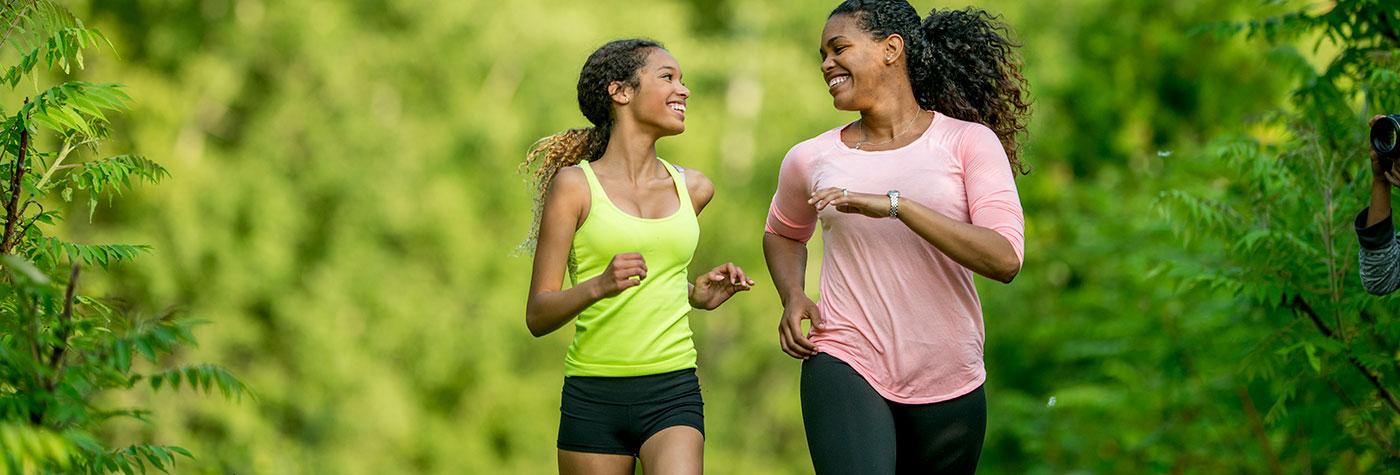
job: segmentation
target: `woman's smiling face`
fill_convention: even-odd
[[[682,83],[682,72],[676,59],[664,49],[654,48],[648,55],[646,63],[638,72],[638,84],[634,96],[628,105],[632,110],[633,116],[639,123],[659,130],[661,136],[676,135],[685,131],[686,103],[691,91]]]
[[[822,72],[836,109],[850,111],[865,110],[873,104],[877,91],[884,83],[891,69],[886,58],[891,58],[890,45],[887,41],[878,41],[862,29],[857,18],[850,14],[840,14],[830,17],[824,28],[819,49],[822,59]]]

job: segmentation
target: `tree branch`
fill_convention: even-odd
[[[1347,355],[1348,360],[1376,389],[1381,397],[1396,414],[1400,414],[1400,404],[1395,397],[1381,382],[1378,375],[1366,367],[1352,355]],[[1312,321],[1317,328],[1325,337],[1338,341],[1332,330],[1328,328],[1312,307],[1300,296],[1295,295],[1291,303],[1295,312],[1306,314]]]
[[[10,35],[17,26],[24,15],[22,10],[14,10],[15,17],[11,23],[6,29],[5,33],[0,38],[0,47],[7,43],[7,41]],[[7,2],[3,7],[7,10],[10,10],[14,7],[14,3],[17,3],[22,0],[15,0]]]
[[[1277,457],[1272,448],[1258,411],[1245,385],[1239,385],[1236,389],[1248,419],[1250,428],[1259,444],[1267,462],[1271,473],[1275,475],[1281,475],[1283,471]]]
[[[19,220],[17,205],[22,191],[22,179],[26,169],[26,165],[29,137],[28,128],[22,119],[17,122],[20,128],[20,145],[9,186],[10,194],[6,203],[6,218],[3,235],[0,239],[0,254],[9,254],[14,246],[14,232]],[[28,104],[28,98],[24,102]]]
[[[80,271],[80,267],[75,263],[71,267],[70,277],[65,291],[64,308],[60,315],[56,333],[58,343],[52,348],[49,365],[53,368],[53,375],[47,385],[47,390],[52,391],[61,379],[64,368],[64,356],[68,346],[68,339],[71,328],[72,317],[73,313],[76,287]]]

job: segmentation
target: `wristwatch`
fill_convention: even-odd
[[[890,209],[889,216],[892,218],[898,218],[898,211],[899,199],[900,193],[896,190],[892,190],[887,192],[890,202]]]

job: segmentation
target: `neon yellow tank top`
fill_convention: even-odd
[[[619,295],[601,300],[582,311],[577,318],[575,336],[565,358],[565,374],[569,376],[642,376],[696,367],[696,353],[689,324],[688,269],[698,243],[699,229],[696,215],[682,175],[670,164],[662,160],[662,164],[673,179],[681,204],[672,216],[654,219],[639,218],[623,212],[610,201],[587,161],[580,163],[592,194],[588,217],[575,233],[573,244],[577,281],[587,280],[603,273],[614,255],[629,252],[640,252],[649,272],[640,285],[625,290]]]

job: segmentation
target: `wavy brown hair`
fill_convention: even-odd
[[[638,71],[644,66],[651,50],[665,48],[658,42],[647,39],[632,38],[608,42],[592,53],[585,62],[578,80],[577,93],[580,110],[593,126],[566,130],[540,139],[530,147],[520,167],[521,172],[530,176],[534,193],[533,221],[528,237],[522,245],[523,249],[532,252],[537,242],[544,201],[555,177],[561,169],[586,161],[596,161],[606,150],[614,122],[609,85],[618,82],[635,89],[639,84]],[[571,255],[571,272],[573,267]]]
[[[916,10],[905,0],[846,0],[833,10],[830,17],[842,14],[854,15],[863,29],[879,40],[898,33],[904,40],[909,77],[915,97],[921,107],[934,110],[954,118],[983,124],[995,132],[1006,151],[1013,170],[1022,174],[1029,173],[1029,167],[1021,158],[1022,142],[1027,134],[1030,111],[1027,82],[1021,73],[1022,61],[1016,50],[1020,45],[1011,41],[1009,27],[997,17],[975,7],[958,10],[933,10],[922,22]]]

